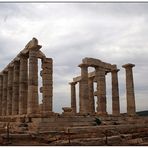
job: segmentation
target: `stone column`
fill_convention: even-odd
[[[53,88],[53,80],[52,76],[53,72],[53,63],[52,58],[46,58],[42,59],[42,68],[43,70],[41,71],[42,81],[42,85],[43,85],[42,89],[43,103],[42,107],[43,111],[43,113],[47,114],[50,113],[48,114],[52,113],[52,104]]]
[[[98,107],[97,108],[97,113],[102,115],[106,115],[107,114],[106,109],[106,84],[105,73],[105,69],[99,67],[95,67],[96,73],[97,89],[97,99],[98,97],[97,103]]]
[[[132,67],[136,66],[133,64],[126,64],[121,67],[125,68],[126,72],[126,90],[127,104],[127,113],[128,115],[132,115],[136,114],[135,101],[134,87],[133,76]]]
[[[71,108],[72,108],[74,113],[78,112],[77,111],[76,104],[76,87],[75,89],[76,82],[71,82],[69,83],[71,86]]]
[[[13,67],[9,67],[8,70],[8,81],[7,94],[7,115],[12,115],[12,95],[13,89],[12,91],[13,85]]]
[[[28,95],[27,110],[27,114],[33,114],[31,115],[38,113],[39,109],[38,100],[38,62],[37,55],[38,49],[34,48],[33,48],[29,50],[29,70],[28,85]]]
[[[118,77],[117,72],[118,74],[119,69],[115,69],[111,71],[112,81],[112,114],[115,115],[119,115],[120,113],[120,109],[119,98],[119,94],[118,81]]]
[[[13,87],[12,102],[12,115],[17,115],[19,110],[19,61],[14,61],[13,77]]]
[[[23,55],[23,53],[20,57],[20,67],[19,82],[19,113],[20,115],[25,114],[27,114],[27,105],[28,89],[28,57],[27,55]]]
[[[3,77],[4,76],[0,75],[0,117],[2,114],[2,98],[3,94],[2,96],[3,92]]]
[[[2,116],[6,116],[7,112],[7,91],[8,77],[8,73],[9,72],[5,71],[3,73],[3,90],[2,103]]]
[[[89,105],[90,113],[95,113],[95,108],[94,95],[94,77],[90,77],[88,80],[89,92]]]
[[[79,95],[81,96],[79,96],[80,102],[80,113],[85,114],[85,113],[89,113],[89,98],[88,89],[89,91],[88,84],[88,66],[85,64],[80,64],[79,66],[81,69],[81,75],[80,86],[79,91],[80,91]]]

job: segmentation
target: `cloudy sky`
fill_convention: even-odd
[[[120,103],[121,112],[126,112],[125,80],[125,72],[121,65],[128,63],[133,63],[136,65],[133,70],[134,74],[136,105],[137,111],[148,109],[148,103],[147,99],[148,93],[148,65],[147,67],[148,59],[148,3],[0,3],[0,60],[1,62],[0,67],[1,71],[25,46],[34,36],[39,40],[39,44],[42,45],[42,51],[49,57],[53,58],[54,62],[54,112],[61,112],[62,106],[70,106],[70,87],[68,83],[73,80],[71,79],[80,74],[80,69],[77,65],[81,63],[82,58],[89,57],[101,59],[102,61],[117,65],[120,70],[119,75]],[[107,109],[110,114],[111,110],[111,76],[109,73],[106,78],[107,80]]]

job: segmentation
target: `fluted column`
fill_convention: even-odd
[[[25,55],[21,55],[20,58],[20,68],[19,83],[19,113],[20,115],[28,113],[27,112],[27,105],[28,89],[28,57]]]
[[[6,116],[7,112],[7,88],[8,84],[7,86],[8,82],[8,73],[9,72],[5,71],[3,73],[3,90],[2,103],[2,115],[5,116]]]
[[[12,115],[12,97],[13,89],[12,91],[13,85],[13,67],[9,67],[8,70],[8,81],[7,94],[7,115]]]
[[[95,113],[95,108],[94,95],[94,77],[90,77],[88,80],[89,92],[89,105],[90,113]]]
[[[52,58],[46,58],[42,59],[42,68],[43,70],[41,72],[42,80],[43,88],[42,86],[43,100],[43,105],[42,110],[43,108],[43,113],[53,112],[52,111],[52,105],[53,101],[52,103],[53,89],[53,80],[52,76],[53,72],[53,63]]]
[[[117,76],[119,69],[115,69],[111,71],[112,81],[112,114],[115,115],[119,115],[120,113],[120,108],[119,99],[119,95],[118,80],[118,74]]]
[[[88,86],[88,66],[84,64],[80,64],[79,66],[81,69],[81,75],[80,86],[79,90],[80,89],[79,97],[80,101],[80,113],[89,113],[89,101]]]
[[[28,85],[28,95],[27,110],[27,114],[34,114],[38,113],[39,109],[38,102],[38,66],[37,51],[39,51],[35,48],[33,48],[29,50],[29,70]]]
[[[19,61],[14,61],[13,76],[13,87],[12,102],[12,115],[17,115],[19,110]]]
[[[104,115],[107,114],[106,109],[106,84],[105,73],[105,69],[99,67],[95,67],[96,73],[97,88],[97,99],[98,97],[97,103],[98,107],[97,108],[97,113],[100,114]]]
[[[128,115],[132,115],[136,114],[135,101],[134,86],[133,77],[133,73],[132,68],[136,65],[132,64],[128,63],[130,64],[126,64],[121,67],[125,68],[126,72],[126,90],[127,104],[127,113]]]
[[[77,111],[76,104],[76,87],[75,89],[76,82],[71,82],[69,83],[71,87],[71,108],[72,108],[74,113],[78,112]]]
[[[3,94],[2,96],[3,92],[3,77],[4,76],[0,75],[0,117],[2,114],[2,98]]]

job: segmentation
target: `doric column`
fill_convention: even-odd
[[[79,66],[81,69],[81,75],[80,86],[79,90],[80,88],[79,92],[80,91],[79,95],[81,96],[79,96],[80,102],[80,113],[89,113],[89,98],[88,89],[89,91],[88,86],[88,66],[85,64],[80,64]]]
[[[88,80],[89,94],[89,105],[90,113],[95,113],[95,108],[94,95],[94,77],[90,77]]]
[[[127,114],[130,115],[134,115],[136,113],[135,102],[134,86],[133,78],[133,75],[132,68],[136,65],[132,64],[126,64],[121,67],[125,68],[126,72],[126,90],[127,104]]]
[[[3,77],[4,76],[0,75],[0,117],[2,114],[2,98],[3,94],[2,96],[3,92]]]
[[[7,115],[12,115],[12,95],[13,89],[12,91],[13,85],[13,67],[9,67],[8,70],[8,81],[7,94]]]
[[[22,54],[20,57],[20,67],[19,82],[19,113],[20,115],[28,113],[27,112],[27,105],[28,89],[28,56]]]
[[[7,91],[8,77],[8,73],[9,72],[5,71],[3,73],[3,91],[2,104],[2,115],[5,116],[7,112]]]
[[[12,115],[17,115],[19,110],[19,61],[14,61],[13,76],[13,87],[12,102]]]
[[[71,82],[69,83],[71,87],[71,108],[72,108],[74,113],[78,112],[77,111],[76,104],[76,87],[75,89],[76,82]]]
[[[98,97],[97,104],[98,105],[97,110],[98,114],[102,114],[103,115],[107,114],[106,109],[106,84],[105,73],[105,69],[99,67],[95,67],[96,73],[97,88],[97,99]]]
[[[112,81],[112,114],[115,115],[119,115],[120,113],[120,108],[119,99],[119,95],[118,80],[118,74],[117,76],[119,69],[115,69],[111,71]]]
[[[34,48],[33,48],[29,50],[29,70],[28,85],[28,94],[27,109],[27,114],[34,114],[38,113],[39,109],[38,102],[38,62],[37,55],[38,49]]]
[[[42,109],[43,109],[43,113],[53,112],[52,111],[52,104],[53,88],[53,80],[52,76],[53,72],[53,62],[52,58],[46,58],[42,59],[42,68],[43,70],[41,72],[42,79],[42,83],[43,87],[42,88],[43,104]]]

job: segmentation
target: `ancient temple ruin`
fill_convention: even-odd
[[[53,115],[52,108],[53,82],[52,78],[53,68],[52,62],[52,58],[48,58],[44,55],[40,49],[42,45],[38,45],[37,39],[33,38],[17,56],[1,71],[0,76],[0,115],[3,116],[24,115],[31,116],[35,116],[40,115],[44,116]],[[72,110],[70,109],[74,114],[69,115],[75,115],[77,111],[76,102],[76,90],[75,86],[78,82],[79,86],[79,114],[95,114],[94,96],[97,96],[97,115],[107,115],[106,106],[107,105],[106,98],[106,79],[105,77],[110,71],[112,80],[112,114],[118,116],[120,115],[119,95],[118,80],[118,70],[117,65],[104,62],[98,59],[90,58],[84,58],[79,66],[81,69],[81,75],[77,77],[73,78],[73,82],[70,82],[71,88],[71,106]],[[126,84],[127,106],[127,111],[128,115],[135,115],[135,102],[134,89],[132,67],[136,66],[133,64],[127,64],[122,66],[126,69]],[[42,94],[42,103],[43,104],[39,105],[38,91],[38,59],[41,59],[41,70],[40,74],[42,78],[42,87],[39,89]],[[88,73],[88,67],[92,67],[96,70]],[[96,92],[94,90],[94,83],[98,84]]]
[[[51,114],[52,112],[52,89],[53,91],[52,84],[53,84],[52,79],[52,58],[48,58],[44,55],[40,49],[42,45],[38,45],[38,43],[37,39],[33,38],[17,56],[1,71],[0,76],[0,116],[4,116],[25,115],[32,116],[39,114]],[[42,77],[42,86],[40,89],[42,96],[43,100],[42,101],[42,108],[43,109],[39,110],[38,88],[38,59],[41,59],[41,66],[42,70],[41,70],[40,74]]]
[[[147,140],[148,126],[148,118],[146,118],[136,115],[135,100],[133,74],[132,68],[136,65],[128,63],[122,66],[125,70],[126,80],[126,90],[127,110],[127,114],[120,114],[120,100],[118,78],[119,68],[118,70],[117,65],[104,62],[98,59],[90,58],[84,58],[79,66],[81,74],[73,79],[73,81],[69,83],[71,90],[71,107],[63,107],[63,113],[55,113],[52,108],[53,102],[53,62],[52,58],[48,58],[43,54],[36,38],[33,38],[17,56],[0,72],[0,145],[38,145],[42,144],[49,145],[57,145],[57,143],[66,144],[64,143],[72,141],[75,143],[82,145],[107,145],[107,135],[109,144],[114,145],[124,145],[133,142],[130,140],[137,140],[137,137],[140,138],[142,144]],[[112,114],[107,113],[106,84],[106,75],[111,72],[112,98]],[[76,84],[79,84],[79,106],[77,106],[77,93]],[[39,105],[39,90],[42,94],[42,103]],[[39,72],[42,80],[42,85],[39,89]],[[41,67],[39,67],[38,60],[41,60]],[[97,103],[95,104],[94,98],[96,95]],[[89,71],[90,66],[94,71]],[[143,139],[141,139],[143,135]]]
[[[119,117],[120,113],[119,93],[118,80],[118,72],[119,70],[116,65],[104,62],[98,59],[90,58],[84,58],[79,66],[81,69],[81,75],[72,79],[74,80],[68,84],[72,85],[71,86],[71,106],[75,114],[77,109],[76,104],[76,90],[75,86],[78,82],[79,86],[79,113],[86,114],[86,113],[93,114],[95,113],[94,96],[97,96],[97,111],[96,113],[100,115],[107,115],[106,106],[107,106],[106,97],[106,80],[105,76],[110,72],[111,73],[112,89],[112,114]],[[126,85],[127,111],[128,115],[135,115],[135,103],[134,88],[133,77],[132,68],[136,65],[132,64],[127,64],[122,66],[126,69]],[[88,72],[88,67],[92,67],[96,70],[92,72]],[[94,83],[97,83],[97,90],[95,93],[94,88]]]

